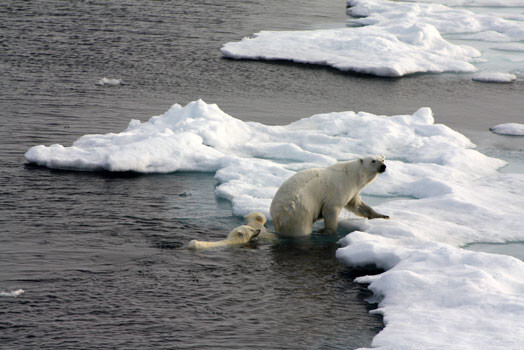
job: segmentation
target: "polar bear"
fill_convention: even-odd
[[[267,233],[265,225],[267,220],[264,214],[259,212],[254,212],[245,216],[244,220],[246,224],[238,227],[229,232],[226,239],[219,241],[209,242],[193,240],[189,242],[188,247],[190,249],[203,249],[224,246],[245,244],[258,237],[271,238],[271,234]]]
[[[226,239],[218,241],[210,242],[203,241],[191,240],[188,245],[188,249],[203,249],[219,247],[244,244],[255,238],[260,234],[261,230],[247,225],[243,225],[238,227],[237,227],[229,232]]]
[[[267,230],[266,229],[265,224],[267,220],[264,214],[259,212],[254,212],[249,214],[244,217],[245,223],[247,225],[260,230],[260,234],[263,235],[267,234]]]
[[[300,171],[285,181],[278,190],[273,199],[270,207],[270,211],[277,233],[286,236],[303,236],[311,234],[313,223],[319,219],[324,219],[324,233],[333,233],[337,230],[339,213],[343,207],[359,216],[371,219],[378,218],[389,219],[389,216],[377,213],[369,206],[362,201],[360,194],[362,189],[376,178],[378,174],[385,172],[386,168],[384,156],[373,156],[350,161],[337,163],[327,168],[316,168]]]
[[[264,214],[259,212],[254,212],[249,214],[244,217],[246,225],[250,226],[256,229],[260,229],[260,234],[258,235],[258,239],[266,242],[278,242],[278,237],[273,233],[266,230],[265,224],[267,220]]]

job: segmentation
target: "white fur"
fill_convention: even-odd
[[[389,217],[376,212],[362,201],[360,195],[361,189],[375,179],[384,163],[385,158],[381,156],[374,156],[346,162],[341,162],[326,168],[314,168],[301,171],[286,180],[278,190],[271,204],[270,211],[277,233],[286,236],[303,236],[311,234],[313,223],[319,219],[324,219],[324,232],[332,233],[336,231],[338,224],[338,217],[342,208],[369,219],[378,218],[390,219]]]
[[[195,240],[191,240],[188,245],[188,249],[203,249],[235,245],[239,245],[247,243],[252,239],[258,236],[260,232],[260,229],[256,229],[250,226],[246,225],[241,226],[237,227],[228,233],[227,238],[223,240],[213,242],[199,241]]]
[[[264,214],[263,214],[259,212],[254,212],[245,216],[244,218],[246,225],[247,225],[260,230],[260,234],[266,234],[267,232],[265,225],[265,224],[267,220]]]
[[[275,242],[278,240],[278,237],[273,233],[267,231],[265,224],[267,220],[264,214],[259,212],[253,212],[244,217],[246,224],[256,229],[260,229],[260,233],[257,239],[266,241]]]

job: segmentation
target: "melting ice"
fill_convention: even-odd
[[[110,78],[104,77],[98,81],[97,84],[98,85],[104,86],[105,85],[114,86],[119,85],[123,82],[122,81],[121,79]]]
[[[227,43],[221,49],[225,56],[242,59],[290,60],[295,62],[328,65],[338,69],[382,76],[401,76],[414,73],[435,72],[455,72],[470,73],[479,70],[489,73],[508,73],[521,75],[524,62],[522,43],[524,39],[524,2],[520,0],[445,0],[446,7],[440,1],[408,2],[381,0],[347,0],[350,15],[349,28],[318,30],[292,31],[262,31],[240,41]],[[492,7],[484,10],[478,6],[492,6],[501,7],[504,11],[494,11]],[[466,6],[472,7],[454,8],[448,6]]]
[[[18,290],[8,291],[0,291],[0,297],[15,297],[15,298],[21,295],[25,292],[23,289],[16,289]]]
[[[68,147],[57,145],[32,147],[25,155],[29,162],[61,169],[153,172],[168,172],[188,170],[214,172],[219,183],[215,195],[231,200],[235,216],[257,210],[269,217],[270,202],[279,185],[298,170],[318,166],[323,166],[369,154],[386,154],[388,171],[364,190],[367,196],[386,199],[376,209],[391,216],[391,220],[365,220],[344,212],[341,217],[343,225],[354,230],[341,240],[337,256],[343,263],[353,266],[374,264],[386,270],[382,274],[358,278],[360,282],[367,283],[379,302],[377,312],[384,316],[385,328],[374,338],[373,346],[400,349],[443,348],[477,349],[484,348],[517,349],[524,345],[524,262],[513,257],[471,251],[460,248],[469,243],[524,241],[524,175],[498,172],[505,162],[480,153],[468,138],[444,125],[436,124],[430,108],[422,108],[410,115],[384,116],[361,112],[337,112],[315,115],[284,126],[269,126],[253,122],[244,122],[225,113],[218,106],[198,100],[183,106],[175,104],[166,113],[143,122],[132,120],[125,131],[100,135],[85,135]]]
[[[501,124],[491,127],[490,130],[495,133],[504,135],[519,136],[524,136],[524,124],[514,123],[503,123],[505,124]]]

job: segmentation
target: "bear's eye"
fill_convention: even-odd
[[[372,160],[372,163],[376,163],[376,161],[374,160]]]

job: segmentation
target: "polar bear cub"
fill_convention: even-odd
[[[209,242],[193,240],[189,242],[188,247],[190,249],[204,249],[225,246],[245,244],[254,239],[260,236],[265,237],[268,235],[267,231],[265,227],[266,219],[265,215],[259,212],[254,212],[245,216],[244,219],[246,224],[238,227],[229,232],[226,239],[219,241]]]
[[[340,162],[326,168],[316,168],[304,170],[295,174],[285,181],[278,190],[273,199],[270,207],[270,211],[277,233],[286,236],[303,236],[311,234],[314,222],[320,219],[324,220],[324,232],[331,233],[336,232],[340,211],[344,208],[360,216],[370,219],[378,218],[389,219],[389,216],[378,213],[362,201],[360,194],[362,189],[376,178],[378,174],[385,172],[386,168],[384,156],[373,156],[345,162]]]
[[[249,214],[244,217],[245,223],[247,225],[260,230],[260,234],[267,234],[267,230],[266,229],[265,224],[267,221],[265,215],[259,212],[254,212]]]
[[[192,240],[189,242],[188,247],[190,249],[204,249],[218,247],[244,244],[257,237],[260,233],[260,229],[256,229],[250,226],[246,225],[241,226],[237,227],[229,232],[226,239],[212,242]]]

